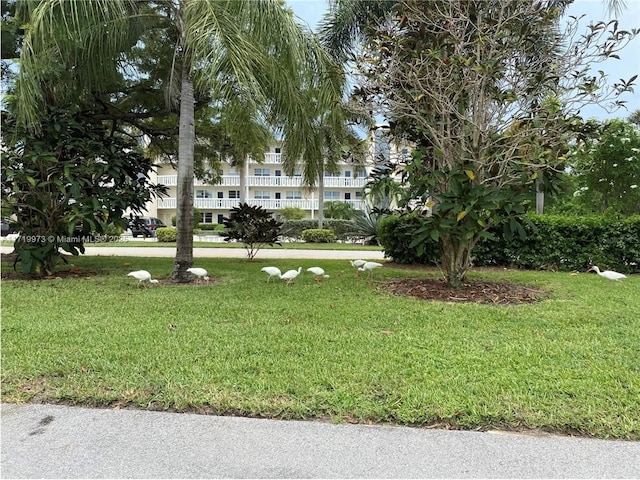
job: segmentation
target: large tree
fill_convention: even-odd
[[[292,12],[280,1],[159,0],[155,1],[120,0],[71,1],[47,0],[22,0],[28,11],[29,27],[22,50],[20,74],[18,80],[20,118],[30,125],[37,125],[38,109],[50,102],[108,91],[125,75],[136,75],[135,66],[123,63],[131,49],[138,48],[148,32],[160,31],[172,47],[171,74],[163,85],[169,106],[179,114],[177,244],[173,276],[175,281],[187,281],[191,276],[185,271],[193,264],[193,195],[195,132],[195,102],[199,92],[204,93],[213,106],[221,106],[238,97],[243,99],[249,112],[259,112],[262,119],[282,133],[284,158],[287,163],[300,160],[302,153],[317,159],[323,150],[323,143],[309,112],[330,110],[340,99],[343,77],[310,33],[295,22]],[[151,78],[158,83],[166,79]]]
[[[414,204],[421,199],[432,214],[413,243],[418,244],[428,236],[440,241],[441,266],[449,285],[458,287],[462,285],[471,262],[473,248],[493,223],[503,222],[506,235],[523,230],[516,219],[526,210],[525,201],[537,179],[546,171],[563,168],[562,155],[575,127],[581,122],[578,114],[581,106],[602,99],[600,88],[607,78],[603,71],[594,77],[589,70],[592,64],[611,57],[635,36],[635,32],[618,31],[616,21],[589,26],[584,36],[576,35],[577,19],[564,30],[559,27],[562,9],[568,2],[513,0],[501,2],[408,0],[396,3],[388,14],[374,26],[367,24],[367,37],[356,67],[362,78],[355,93],[374,110],[389,118],[391,135],[413,146],[412,160],[399,165],[412,194]],[[616,83],[610,98],[616,104],[618,94],[630,90],[632,80]]]

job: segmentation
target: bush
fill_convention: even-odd
[[[337,201],[330,201],[324,203],[324,214],[325,218],[330,219],[351,220],[354,216],[356,212],[354,208],[350,203]]]
[[[294,239],[298,241],[302,240],[302,234],[304,230],[313,229],[318,229],[318,220],[309,220],[290,220],[284,223],[282,230],[282,235]],[[332,230],[337,240],[346,240],[351,236],[354,228],[353,221],[349,220],[331,219],[325,219],[322,226]]]
[[[304,210],[300,208],[296,207],[285,207],[278,211],[279,215],[280,215],[286,220],[301,220],[305,218],[306,214]]]
[[[391,257],[396,263],[407,264],[435,264],[439,262],[440,258],[440,248],[438,243],[429,237],[427,239],[420,255],[418,246],[414,247],[409,247],[414,239],[417,231],[424,223],[429,221],[427,217],[414,213],[410,214],[389,216],[381,220],[378,233],[378,237],[380,244],[384,247],[385,256]]]
[[[253,259],[259,250],[261,246],[267,244],[272,245],[274,244],[281,245],[278,239],[281,233],[282,223],[273,218],[271,213],[259,206],[252,206],[245,203],[240,203],[239,206],[232,209],[229,217],[225,217],[223,224],[227,230],[221,234],[227,242],[236,240],[244,243],[249,260]]]
[[[176,242],[177,236],[177,229],[173,227],[164,227],[156,229],[156,236],[158,242]]]
[[[310,243],[330,243],[335,241],[335,235],[333,230],[327,229],[307,229],[302,232],[302,238],[305,242]]]
[[[223,224],[208,223],[198,223],[196,227],[197,229],[207,231],[214,231],[221,232],[225,230],[225,228]]]
[[[504,233],[504,225],[496,225],[488,230],[494,239],[484,239],[478,242],[472,253],[474,266],[505,266],[528,269],[547,269],[563,271],[584,270],[593,265],[626,273],[640,272],[640,216],[619,220],[598,216],[594,217],[542,216],[533,215],[522,218],[526,237],[515,236],[510,240]],[[419,247],[409,248],[416,231],[430,218],[412,214],[388,217],[382,221],[380,229],[380,240],[386,255],[398,263],[425,264],[439,263],[440,245],[429,237],[422,246],[424,250],[419,255]]]

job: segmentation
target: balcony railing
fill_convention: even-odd
[[[286,207],[294,207],[309,211],[318,209],[318,200],[300,199],[256,199],[250,198],[245,201],[251,205],[256,205],[272,211],[279,210]],[[239,205],[240,200],[236,199],[229,199],[207,198],[209,199],[196,198],[194,201],[194,207],[203,210],[229,210]],[[163,198],[158,201],[158,209],[177,209],[177,202],[176,198]],[[357,210],[363,210],[365,207],[365,202],[360,200],[342,200],[350,204]]]
[[[302,188],[304,187],[301,177],[273,176],[247,176],[247,185],[250,187],[279,187]],[[366,180],[364,177],[353,178],[349,177],[324,177],[324,184],[325,188],[356,188],[360,189],[365,186]],[[221,178],[221,183],[215,186],[240,187],[240,175],[223,175]],[[163,175],[158,177],[158,183],[168,186],[177,186],[177,175]],[[199,180],[194,180],[194,186],[211,186],[204,183]]]

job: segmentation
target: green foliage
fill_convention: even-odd
[[[366,244],[373,245],[379,245],[379,234],[381,222],[385,217],[385,215],[381,213],[368,212],[357,212],[352,222],[352,229],[349,233],[350,236],[362,239]]]
[[[177,238],[177,229],[174,227],[164,227],[156,229],[156,236],[158,242],[175,242]]]
[[[414,241],[418,231],[428,228],[431,221],[429,217],[415,213],[400,215],[392,215],[381,220],[379,231],[379,242],[383,246],[386,256],[392,258],[394,262],[404,264],[422,264],[431,265],[440,262],[440,247],[438,241],[433,239],[430,235],[425,238],[422,244],[416,245]]]
[[[307,229],[302,232],[302,238],[304,242],[311,243],[330,243],[334,242],[336,238],[333,230],[329,229]]]
[[[356,212],[353,206],[346,202],[334,201],[324,202],[324,208],[323,212],[326,219],[330,219],[351,220],[354,216]]]
[[[287,221],[294,220],[301,220],[305,218],[306,214],[304,210],[300,208],[296,207],[285,207],[277,212]]]
[[[594,213],[603,213],[626,216],[640,214],[640,129],[629,122],[617,119],[603,122],[596,131],[573,148],[571,157],[573,172],[577,181],[577,188],[574,195],[577,204]]]
[[[153,167],[151,162],[135,151],[135,145],[124,138],[110,133],[102,124],[84,114],[72,113],[62,108],[51,108],[41,119],[42,132],[36,133],[17,124],[13,115],[7,113],[3,114],[2,186],[3,204],[10,209],[18,224],[21,235],[14,245],[24,273],[53,274],[60,249],[75,255],[85,252],[83,244],[91,235],[104,235],[109,225],[126,228],[126,220],[122,218],[125,208],[140,211],[153,196],[164,193],[164,187],[151,184],[148,176]]]
[[[279,238],[283,223],[273,218],[272,214],[262,207],[249,205],[241,202],[238,206],[233,208],[229,216],[224,218],[223,224],[226,230],[221,234],[226,242],[237,241],[244,243],[247,251],[247,255],[250,262],[254,258],[262,245],[280,245]]]
[[[309,229],[318,229],[318,220],[292,220],[284,223],[282,231],[282,235],[295,240],[302,240],[302,231]],[[352,234],[354,228],[353,221],[349,220],[331,219],[325,219],[323,222],[323,226],[334,231],[337,240],[347,240]]]
[[[477,243],[474,250],[473,265],[478,266],[502,266],[529,269],[546,269],[566,271],[576,270],[583,271],[593,264],[627,273],[640,272],[640,217],[631,217],[620,220],[607,217],[573,217],[546,215],[542,216],[532,215],[524,218],[522,223],[525,235],[508,236],[504,234],[505,224],[496,225],[488,230],[488,236]],[[432,219],[414,214],[389,216],[382,222],[380,239],[386,254],[398,263],[419,264],[433,264],[441,262],[439,243],[428,235],[420,251],[413,241],[418,232],[430,229]]]
[[[223,224],[207,223],[199,223],[196,228],[200,230],[222,232],[225,228]]]

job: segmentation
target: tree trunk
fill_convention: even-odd
[[[471,264],[471,250],[472,246],[465,246],[460,244],[456,239],[449,237],[441,237],[441,267],[445,275],[445,279],[448,286],[452,288],[461,288],[466,278],[466,274]]]
[[[176,223],[177,227],[176,254],[172,278],[173,282],[189,282],[192,277],[186,270],[193,266],[193,194],[194,172],[194,147],[195,139],[194,116],[194,90],[187,66],[183,66],[180,102],[179,144],[178,159],[177,186],[177,200]]]
[[[238,170],[240,178],[240,186],[239,184],[240,192],[239,199],[240,203],[246,203],[246,190],[247,180],[246,176],[247,172],[247,160],[245,157],[238,165]]]
[[[541,172],[536,181],[536,213],[542,216],[544,209],[544,193],[542,188],[543,184],[541,175],[543,174]]]
[[[321,166],[319,173],[318,184],[318,228],[321,229],[323,228],[324,214],[324,170]]]

